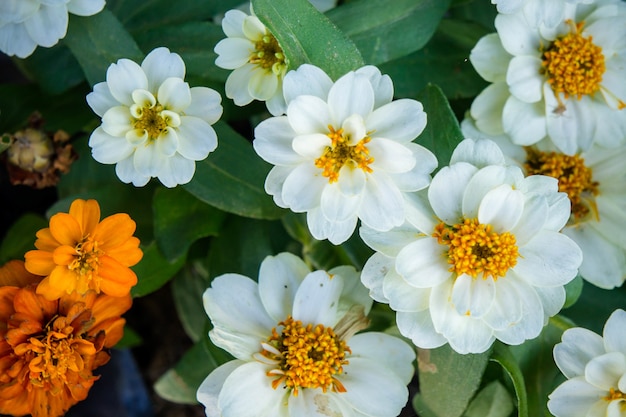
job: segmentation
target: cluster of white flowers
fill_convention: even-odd
[[[105,0],[1,0],[0,5],[0,51],[10,56],[14,55],[20,58],[25,58],[31,55],[37,46],[52,47],[62,38],[66,35],[68,24],[68,13],[83,16],[90,16],[99,12],[104,8]]]

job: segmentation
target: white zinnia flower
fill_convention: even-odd
[[[37,46],[52,47],[62,38],[66,35],[68,24],[68,13],[83,16],[88,16],[96,14],[104,8],[105,0],[0,0],[0,51],[10,56],[14,55],[20,58],[25,58],[31,55]]]
[[[217,136],[212,126],[222,115],[221,96],[214,90],[204,87],[190,87],[185,81],[185,64],[179,55],[161,47],[150,52],[140,66],[131,60],[121,59],[107,69],[106,82],[98,83],[87,97],[87,102],[98,116],[102,117],[102,125],[92,133],[89,142],[94,160],[106,164],[116,164],[116,173],[123,182],[143,186],[153,177],[157,177],[165,186],[170,187],[189,182],[195,171],[195,162],[206,158],[217,146]]]
[[[506,135],[492,136],[479,132],[473,124],[471,119],[465,119],[462,124],[463,133],[469,137],[490,139],[497,143],[509,161],[523,168],[526,175],[541,174],[559,179],[559,190],[568,194],[572,207],[572,213],[566,226],[562,232],[570,237],[579,245],[583,252],[583,261],[580,267],[580,273],[584,279],[601,288],[609,289],[622,285],[626,277],[626,237],[621,233],[616,233],[626,222],[626,164],[626,147],[607,149],[593,144],[587,151],[573,155],[566,155],[558,151],[550,142],[545,140],[528,147],[515,146]]]
[[[308,0],[315,8],[321,12],[325,12],[335,7],[337,3],[337,0]],[[244,2],[235,8],[241,11],[245,12],[249,11],[251,7],[251,2]],[[218,24],[222,23],[225,14],[221,13],[213,17],[213,21]]]
[[[505,165],[503,155],[495,143],[485,140],[474,141],[466,138],[455,150],[449,166],[443,168],[435,175],[428,190],[414,195],[414,208],[404,226],[382,233],[363,226],[360,231],[362,239],[377,252],[366,263],[361,278],[375,300],[388,303],[395,310],[399,331],[421,348],[433,348],[448,342],[458,353],[477,353],[486,351],[496,338],[512,346],[538,336],[547,320],[561,309],[565,300],[564,285],[573,279],[582,260],[581,251],[571,239],[559,232],[569,218],[570,206],[566,194],[558,192],[556,179],[539,175],[525,177],[519,167]]]
[[[274,115],[284,114],[285,104],[282,92],[282,82],[288,66],[286,58],[277,40],[256,16],[247,14],[239,10],[231,10],[226,13],[222,23],[222,29],[228,37],[218,42],[214,49],[218,56],[215,62],[216,66],[233,71],[227,79],[225,86],[226,96],[232,99],[237,106],[244,106],[254,100],[265,101],[269,112]]]
[[[407,385],[413,374],[414,351],[405,341],[377,331],[353,334],[368,324],[364,314],[368,312],[372,302],[353,267],[344,266],[325,271],[310,272],[302,260],[287,252],[265,259],[260,268],[258,284],[248,277],[236,274],[227,274],[216,278],[203,295],[204,306],[214,326],[209,335],[214,344],[230,352],[236,359],[226,363],[214,370],[199,387],[196,398],[206,407],[206,415],[210,417],[240,417],[308,416],[319,415],[396,417],[408,399]]]
[[[495,22],[497,33],[484,36],[471,52],[470,59],[479,74],[491,83],[472,103],[471,114],[480,130],[493,135],[505,133],[518,145],[531,145],[548,136],[561,152],[572,155],[581,150],[587,150],[594,141],[606,147],[615,147],[623,143],[626,136],[626,85],[622,80],[626,67],[626,3],[616,1],[597,1],[592,5],[580,4],[566,8],[565,18],[554,29],[539,28],[530,24],[522,14],[497,15]]]
[[[358,219],[373,229],[386,230],[402,224],[405,217],[404,194],[425,188],[430,180],[430,174],[437,165],[436,157],[425,148],[412,142],[425,128],[426,116],[419,101],[407,99],[392,101],[393,89],[391,79],[372,66],[367,66],[343,76],[334,83],[322,70],[311,65],[303,65],[296,71],[289,71],[284,82],[284,93],[288,107],[286,115],[268,119],[259,124],[255,130],[254,148],[263,159],[274,165],[265,182],[265,190],[273,196],[277,206],[288,208],[295,212],[306,212],[309,229],[316,239],[328,239],[335,244],[340,244],[349,238],[355,229]]]
[[[555,417],[590,417],[594,416],[618,417],[623,416],[626,403],[626,339],[623,334],[626,323],[626,312],[620,309],[613,312],[607,321],[603,330],[603,337],[589,330],[582,328],[572,328],[565,331],[562,336],[562,342],[556,345],[553,352],[555,361],[560,370],[568,379],[556,388],[549,396],[548,409]]]
[[[552,27],[556,26],[564,20],[567,7],[571,7],[578,3],[592,3],[594,0],[498,0],[491,0],[491,3],[496,5],[498,12],[504,14],[523,13],[528,22],[535,26],[543,25],[547,27]]]

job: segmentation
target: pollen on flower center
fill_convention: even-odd
[[[338,181],[340,169],[347,164],[352,168],[359,168],[368,173],[372,173],[372,169],[368,166],[374,161],[374,158],[369,156],[369,150],[366,145],[371,140],[370,136],[366,136],[354,145],[349,144],[349,137],[344,136],[344,129],[335,130],[333,126],[328,126],[330,132],[327,136],[331,139],[331,146],[326,147],[325,151],[320,157],[315,160],[315,166],[323,170],[322,175],[328,178],[330,183]]]
[[[570,96],[576,96],[578,100],[584,95],[591,95],[598,91],[605,71],[605,59],[601,47],[594,44],[591,36],[584,38],[581,33],[584,21],[574,25],[571,20],[567,22],[572,25],[572,32],[556,39],[544,52],[542,65],[549,82],[555,94],[563,93],[566,99]]]
[[[572,215],[575,222],[584,218],[592,211],[597,216],[598,212],[595,203],[595,197],[599,192],[599,183],[593,180],[592,169],[586,166],[584,159],[577,155],[571,156],[555,152],[540,152],[533,148],[526,148],[527,158],[525,166],[528,175],[546,175],[558,179],[559,191],[567,193],[572,205]]]
[[[499,233],[492,231],[492,226],[479,223],[477,219],[466,219],[461,223],[450,226],[442,222],[436,226],[433,235],[441,245],[448,245],[448,261],[451,265],[450,271],[458,275],[467,274],[475,278],[481,273],[483,280],[490,276],[495,280],[506,275],[507,271],[516,265],[519,254],[515,236],[509,232]]]
[[[255,52],[250,57],[249,62],[253,64],[257,65],[266,70],[271,70],[274,74],[279,75],[284,74],[287,68],[285,56],[276,38],[272,34],[267,34],[255,43]]]
[[[619,390],[620,389],[616,390],[614,388],[610,388],[609,393],[607,396],[603,397],[603,399],[609,402],[611,401],[618,400],[626,400],[626,394]]]
[[[98,249],[98,242],[93,240],[88,237],[86,237],[75,246],[75,255],[73,260],[69,263],[68,268],[76,273],[78,281],[77,284],[77,291],[84,294],[90,287],[90,282],[98,292],[99,290],[99,279],[92,283],[91,282],[94,276],[98,276],[98,270],[100,262],[99,258],[102,253],[102,251]]]
[[[348,362],[345,358],[346,352],[351,352],[345,341],[339,339],[332,328],[321,325],[308,324],[304,326],[301,321],[295,321],[291,316],[278,324],[283,327],[280,335],[274,327],[267,342],[263,344],[266,349],[261,353],[266,358],[278,361],[278,369],[274,369],[268,372],[268,376],[277,378],[272,381],[272,387],[275,389],[282,384],[292,390],[294,396],[298,395],[299,388],[321,388],[324,393],[329,389],[335,392],[346,392],[345,387],[334,377],[343,372],[343,368]]]
[[[150,139],[157,139],[163,130],[168,127],[168,125],[165,119],[161,114],[163,107],[159,104],[148,107],[138,108],[138,117],[134,124],[134,129],[144,130],[147,132]]]

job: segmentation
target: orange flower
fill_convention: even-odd
[[[119,316],[130,308],[132,300],[128,293],[123,297],[113,297],[103,294],[98,295],[92,290],[81,296],[77,292],[63,295],[59,300],[50,300],[36,293],[36,284],[31,284],[22,288],[15,286],[0,286],[0,414],[21,415],[30,414],[34,417],[61,417],[71,406],[86,398],[89,390],[98,377],[93,374],[93,370],[109,361],[108,349],[116,344],[122,336],[125,320]]]
[[[41,229],[37,234],[36,249],[25,253],[26,269],[33,274],[46,276],[37,289],[37,293],[43,295],[50,301],[75,291],[84,295],[89,289],[117,297],[125,296],[137,281],[136,275],[129,267],[139,262],[143,255],[137,238],[132,236],[135,230],[135,223],[127,214],[121,213],[112,215],[100,221],[100,208],[95,200],[77,200],[73,202],[68,213],[58,213],[51,217],[49,228]]]

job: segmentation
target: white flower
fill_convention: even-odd
[[[462,124],[463,133],[468,137],[490,139],[497,143],[509,161],[521,167],[527,175],[539,174],[551,176],[559,180],[559,190],[568,194],[572,207],[572,213],[566,227],[561,231],[576,242],[583,251],[583,261],[580,267],[580,273],[584,279],[601,288],[609,289],[622,285],[626,277],[626,238],[623,233],[616,233],[626,222],[626,166],[623,161],[626,160],[626,147],[607,149],[593,144],[587,151],[573,155],[566,155],[560,152],[548,141],[544,140],[532,146],[524,147],[513,144],[506,135],[490,136],[478,131],[473,124],[471,119],[465,119]]]
[[[286,115],[268,119],[259,124],[255,130],[254,148],[263,159],[274,165],[265,182],[265,190],[273,196],[277,206],[288,208],[295,212],[306,212],[309,229],[316,239],[328,239],[336,245],[351,237],[359,217],[364,224],[377,230],[388,230],[403,223],[405,217],[404,198],[405,193],[425,188],[430,180],[430,174],[437,164],[435,156],[425,148],[411,141],[424,130],[427,119],[420,102],[408,99],[392,101],[393,89],[391,79],[372,66],[367,66],[343,76],[334,83],[322,70],[311,65],[303,65],[296,71],[290,71],[284,79],[284,93],[288,107]]]
[[[454,151],[450,165],[441,169],[435,176],[427,191],[413,195],[413,210],[404,226],[381,233],[364,226],[360,230],[362,239],[377,252],[366,263],[361,278],[375,300],[388,303],[397,313],[396,318],[400,332],[421,348],[433,348],[448,342],[458,353],[477,353],[486,351],[496,339],[514,346],[537,336],[548,319],[561,309],[565,300],[564,285],[573,279],[582,260],[581,251],[571,239],[559,232],[569,218],[570,208],[566,194],[558,192],[555,178],[538,175],[525,178],[519,167],[505,165],[503,156],[496,144],[490,141],[465,139]]]
[[[556,364],[568,380],[559,385],[549,396],[548,409],[555,417],[618,417],[623,416],[626,398],[626,341],[624,329],[626,325],[626,311],[619,309],[611,314],[603,330],[603,337],[589,330],[582,328],[570,328],[563,333],[562,342],[556,345],[553,353]]]
[[[140,66],[131,60],[121,59],[107,69],[106,82],[98,83],[87,97],[87,102],[98,116],[102,117],[102,124],[91,135],[89,142],[94,160],[106,164],[116,164],[116,173],[123,182],[143,186],[153,177],[157,177],[165,186],[170,187],[189,182],[195,171],[195,162],[206,158],[217,146],[217,136],[212,126],[222,115],[221,96],[214,90],[204,87],[191,87],[184,81],[185,64],[179,55],[161,47],[150,52]]]
[[[353,267],[344,266],[325,271],[310,272],[302,260],[287,252],[265,259],[260,268],[258,284],[248,277],[229,273],[216,278],[203,295],[204,306],[214,326],[209,335],[214,344],[230,352],[236,359],[216,368],[198,388],[197,398],[206,408],[206,415],[210,417],[237,417],[312,416],[316,415],[396,417],[408,399],[407,385],[413,374],[414,350],[402,340],[379,332],[353,333],[367,326],[365,316],[372,302]]]
[[[253,100],[265,101],[270,114],[277,115],[284,113],[285,107],[282,91],[282,82],[288,66],[286,58],[277,40],[267,29],[256,16],[247,14],[239,10],[231,10],[226,13],[222,23],[222,29],[228,37],[218,42],[214,49],[218,56],[215,63],[218,67],[234,71],[228,76],[225,86],[226,97],[233,99],[235,105],[242,106],[247,105]]]
[[[523,13],[528,22],[535,26],[543,25],[547,27],[552,27],[556,26],[564,20],[567,7],[571,7],[578,3],[590,3],[595,0],[552,0],[548,1],[542,0],[491,0],[491,3],[496,5],[498,12],[504,14]]]
[[[537,27],[529,23],[522,13],[497,15],[495,22],[497,33],[484,36],[471,52],[470,59],[479,74],[491,83],[472,103],[471,114],[480,130],[493,135],[505,133],[518,145],[530,145],[548,137],[561,152],[572,155],[581,150],[586,150],[595,142],[607,147],[615,147],[623,143],[626,138],[626,85],[622,80],[626,66],[626,24],[626,4],[619,0],[595,1],[593,5],[579,4],[565,8],[565,16],[555,28]]]
[[[68,23],[68,13],[83,16],[88,16],[96,14],[104,8],[105,0],[1,0],[0,5],[0,51],[10,56],[14,55],[20,58],[25,58],[31,55],[37,46],[51,47],[66,35]]]
[[[337,3],[337,0],[308,0],[315,8],[321,12],[325,12],[335,7]],[[236,9],[245,12],[249,11],[251,7],[251,2],[244,2],[237,6]],[[221,25],[224,17],[223,12],[213,17],[214,22]]]

